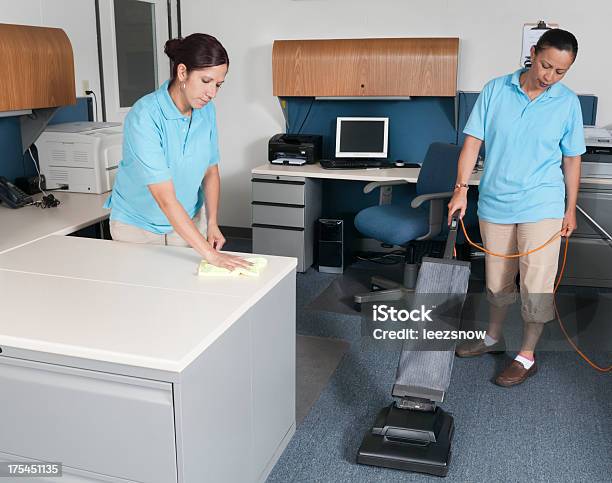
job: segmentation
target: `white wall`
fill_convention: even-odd
[[[273,39],[458,36],[460,40],[458,88],[462,90],[479,90],[488,79],[514,71],[520,65],[522,25],[542,19],[559,24],[576,35],[579,43],[579,53],[576,63],[565,79],[565,83],[578,93],[590,93],[599,96],[598,124],[612,124],[612,91],[609,86],[612,78],[612,63],[609,59],[610,44],[609,25],[612,15],[612,2],[608,0],[592,0],[586,3],[569,0],[516,0],[509,2],[481,0],[226,0],[219,2],[196,0],[181,0],[182,33],[203,32],[215,35],[228,50],[231,64],[227,81],[216,101],[220,134],[222,182],[221,224],[232,226],[250,226],[250,169],[267,161],[267,138],[284,129],[284,122],[277,99],[272,96],[271,52]]]
[[[94,0],[0,0],[0,23],[29,25],[60,28],[64,30],[72,44],[75,66],[75,84],[77,96],[84,96],[82,81],[88,79],[90,87],[100,99],[100,89],[96,31]]]

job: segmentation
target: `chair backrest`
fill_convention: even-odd
[[[459,155],[461,150],[461,146],[444,143],[432,143],[429,147],[421,167],[420,173],[417,182],[416,190],[418,195],[432,193],[453,191],[456,180]]]

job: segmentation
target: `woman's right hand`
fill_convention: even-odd
[[[225,268],[232,271],[238,268],[249,268],[253,265],[246,260],[238,256],[228,254],[216,251],[217,250],[212,250],[206,254],[205,259],[210,264],[218,267]]]
[[[458,210],[460,211],[459,218],[462,219],[465,214],[467,207],[467,190],[463,188],[458,188],[454,193],[448,205],[448,225],[452,224],[451,223],[452,215]]]

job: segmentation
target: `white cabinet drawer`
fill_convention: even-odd
[[[176,458],[172,384],[42,363],[0,357],[0,386],[2,390],[0,418],[0,451],[43,461],[57,461],[74,468],[131,480],[163,483],[176,481]]]
[[[304,207],[281,206],[266,204],[260,204],[257,202],[253,202],[252,207],[252,224],[258,224],[285,227],[304,228]]]
[[[252,178],[252,201],[268,202],[273,203],[286,204],[304,206],[305,194],[305,181],[278,181]]]
[[[303,272],[309,265],[305,266],[305,243],[303,230],[292,230],[257,226],[253,226],[253,253],[294,257],[298,259],[298,263],[297,272]]]

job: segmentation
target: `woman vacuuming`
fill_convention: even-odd
[[[212,102],[225,79],[229,64],[227,52],[218,40],[209,35],[196,33],[182,39],[172,39],[166,42],[165,51],[172,61],[172,77],[156,91],[145,96],[136,102],[125,119],[123,155],[112,192],[104,207],[111,208],[110,225],[112,238],[116,241],[193,247],[205,260],[214,265],[232,270],[236,268],[251,266],[245,259],[219,252],[225,241],[217,223],[220,192],[219,161],[215,108]]]
[[[560,231],[562,236],[569,237],[576,227],[576,204],[579,187],[581,155],[585,152],[582,115],[578,96],[560,82],[575,61],[578,49],[577,41],[572,33],[559,29],[552,29],[545,32],[531,51],[531,67],[492,80],[484,86],[464,130],[466,137],[459,159],[457,181],[454,194],[448,206],[449,214],[459,209],[463,217],[467,206],[467,185],[483,141],[486,147],[486,158],[479,190],[478,212],[481,235],[485,249],[498,254],[524,253],[542,245]],[[506,351],[501,328],[508,308],[516,299],[516,275],[520,272],[521,315],[525,322],[521,348],[515,359],[495,379],[496,384],[507,387],[522,383],[537,371],[534,352],[545,322],[554,318],[552,294],[558,267],[560,237],[552,243],[535,253],[518,258],[506,258],[486,255],[485,262],[487,295],[490,303],[490,319],[485,340],[459,346],[456,352],[461,358]]]

